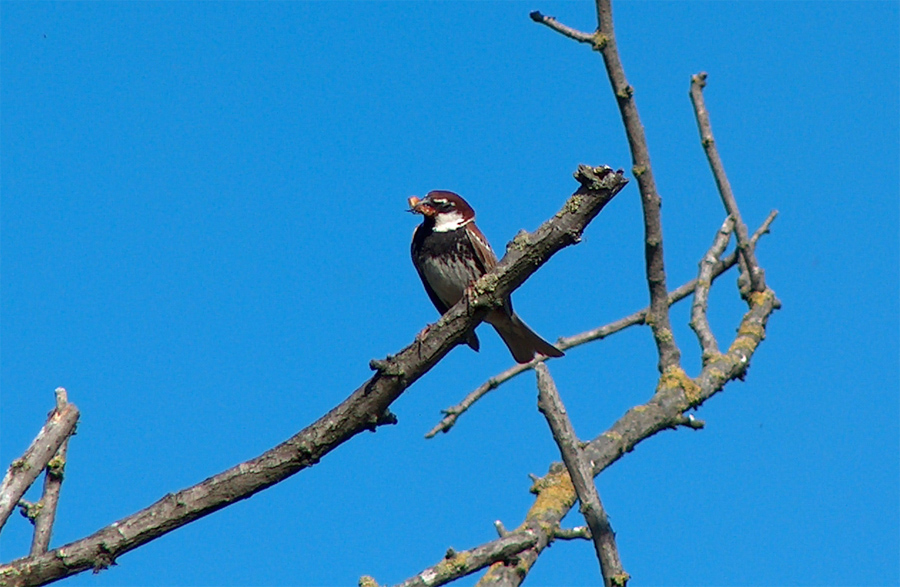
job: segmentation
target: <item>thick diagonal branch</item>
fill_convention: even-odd
[[[5,478],[0,485],[0,528],[4,525],[21,498],[47,465],[74,430],[80,413],[74,404],[68,404],[61,410],[54,409],[35,439],[23,455],[11,463]]]
[[[590,530],[603,577],[605,587],[624,587],[630,577],[623,569],[616,544],[615,536],[593,480],[591,465],[583,456],[578,439],[553,380],[546,365],[542,363],[535,367],[539,392],[538,407],[546,419],[556,442],[578,498],[581,503],[581,511]]]
[[[474,284],[466,298],[458,303],[400,353],[372,363],[377,372],[339,405],[290,439],[257,457],[233,467],[194,486],[166,496],[147,508],[100,530],[92,535],[39,556],[19,559],[0,568],[0,581],[12,585],[41,585],[91,568],[100,569],[113,563],[117,557],[177,528],[254,494],[316,463],[334,448],[363,431],[375,429],[378,425],[395,421],[387,409],[403,391],[423,375],[465,337],[490,308],[498,304],[559,250],[578,241],[584,228],[628,181],[608,168],[580,166],[575,175],[581,186],[559,212],[533,232],[519,234],[497,267]]]
[[[734,228],[738,244],[738,249],[747,267],[752,291],[760,292],[765,290],[765,276],[764,271],[758,264],[747,228],[741,217],[738,205],[724,169],[724,165],[718,152],[713,135],[709,116],[703,95],[703,89],[706,84],[707,74],[702,72],[693,76],[691,80],[690,95],[694,110],[703,147],[707,157],[719,192],[727,213],[734,219],[735,224]]]

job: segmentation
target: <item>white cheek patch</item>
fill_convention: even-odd
[[[472,220],[464,221],[462,215],[458,212],[451,212],[449,213],[441,213],[436,216],[433,231],[438,232],[446,232],[458,229]]]

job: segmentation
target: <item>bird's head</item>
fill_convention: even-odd
[[[408,202],[410,212],[423,215],[427,222],[434,222],[433,230],[437,232],[444,232],[459,229],[475,219],[475,212],[467,202],[459,195],[448,191],[436,190],[429,192],[422,200],[415,196],[409,197]]]

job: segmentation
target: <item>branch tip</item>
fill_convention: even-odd
[[[40,513],[43,505],[40,501],[36,502],[32,502],[24,499],[20,499],[17,504],[19,508],[21,515],[29,520],[34,525],[35,520]]]
[[[403,377],[405,374],[402,368],[398,366],[393,357],[389,355],[386,359],[374,359],[370,360],[369,365],[370,370],[375,371],[377,374],[389,377]]]
[[[592,167],[581,163],[573,175],[584,190],[591,191],[595,191],[609,189],[618,184],[624,185],[629,181],[624,176],[621,170],[615,171],[610,167],[606,166]]]
[[[539,11],[533,11],[528,14],[531,20],[539,24],[542,24],[555,31],[569,38],[581,43],[594,44],[594,35],[582,32],[561,23],[554,17],[544,15]]]
[[[705,87],[708,74],[705,72],[701,72],[692,76],[692,83],[700,87],[701,89]]]
[[[508,531],[500,520],[495,520],[494,525],[495,529],[500,537],[505,537],[509,533]]]
[[[702,430],[705,426],[705,421],[695,418],[692,414],[684,415],[683,414],[679,417],[677,417],[675,423],[681,426],[696,430]]]

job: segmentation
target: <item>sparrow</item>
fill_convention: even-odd
[[[475,211],[460,195],[447,191],[431,191],[423,199],[413,196],[408,199],[409,211],[423,216],[423,221],[414,231],[411,247],[412,261],[430,299],[439,312],[443,314],[461,299],[469,285],[493,268],[498,261],[486,238],[475,224]],[[511,300],[508,296],[499,308],[490,311],[485,319],[498,333],[518,363],[529,363],[538,354],[550,357],[561,357],[564,353],[532,331],[513,310]],[[468,336],[466,342],[473,350],[478,351],[480,343],[473,330]]]

